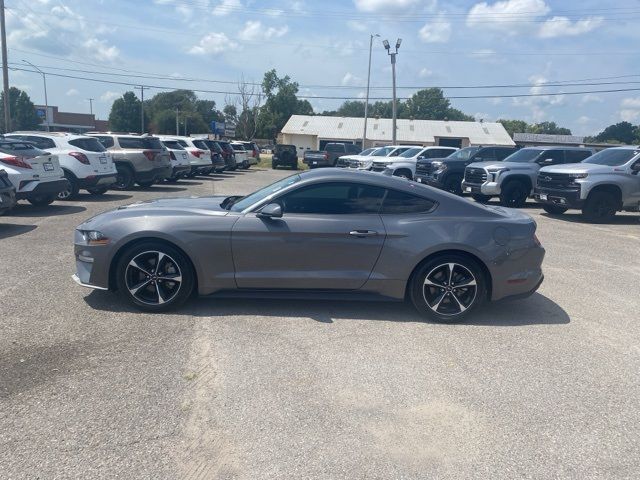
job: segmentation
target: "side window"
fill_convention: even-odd
[[[397,214],[420,213],[429,212],[434,207],[435,202],[422,197],[394,190],[388,190],[382,209],[382,214]]]
[[[547,150],[538,158],[538,163],[542,165],[555,165],[565,163],[565,158],[563,150]]]
[[[515,150],[509,149],[497,148],[499,149],[495,149],[495,152],[496,160],[501,161],[503,160],[510,155],[515,152]]]
[[[24,136],[23,139],[33,144],[38,148],[46,150],[52,148],[56,148],[55,142],[52,139],[48,138],[33,136]]]
[[[438,156],[437,158],[445,158],[452,154],[456,150],[444,149],[437,149],[439,150],[434,150],[436,151]]]
[[[566,163],[579,163],[591,156],[591,151],[587,150],[569,150],[565,152],[566,159]]]
[[[106,148],[109,148],[114,146],[114,142],[112,137],[106,136],[97,136],[94,138],[97,138],[100,143]]]
[[[277,199],[282,206],[284,213],[295,214],[324,214],[328,215],[349,214],[378,213],[383,199],[385,190],[379,187],[353,183],[326,183],[298,189]]]
[[[485,148],[477,152],[473,159],[474,162],[487,161],[494,161],[496,160],[495,149],[491,148]]]
[[[442,150],[438,149],[430,149],[423,152],[422,156],[428,159],[437,158],[441,158],[447,156],[442,154]]]

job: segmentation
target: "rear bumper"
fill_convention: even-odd
[[[108,186],[114,184],[116,181],[116,175],[111,173],[110,174],[96,175],[90,176],[83,179],[78,179],[78,184],[80,188],[89,188],[99,186]]]
[[[505,259],[500,259],[498,263],[495,263],[491,269],[492,283],[492,291],[491,300],[496,301],[508,298],[517,298],[526,297],[534,293],[538,288],[542,282],[543,278],[542,265],[545,254],[545,249],[541,246],[525,248],[519,251],[515,251]]]
[[[334,162],[329,159],[316,159],[312,158],[310,159],[304,159],[303,162],[312,168],[321,167],[332,167]],[[290,162],[288,163],[292,163],[294,162]]]
[[[191,172],[191,166],[187,165],[183,165],[179,166],[174,166],[172,169],[172,178],[177,178],[185,176],[189,173]]]
[[[558,189],[542,188],[536,188],[534,192],[534,198],[538,203],[558,206],[570,209],[581,209],[584,205],[585,201],[580,198],[580,189],[566,189],[562,190]]]
[[[169,166],[155,168],[151,170],[142,172],[135,172],[135,182],[142,182],[161,181],[167,178],[170,178],[172,174],[172,165],[167,165]]]
[[[43,196],[54,196],[68,188],[68,182],[65,178],[60,180],[48,181],[44,182],[38,181],[36,186],[32,190],[25,192],[16,192],[16,199],[20,200]]]

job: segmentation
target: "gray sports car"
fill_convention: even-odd
[[[477,204],[448,193],[398,178],[341,169],[321,169],[293,175],[246,196],[160,199],[129,205],[95,216],[79,226],[75,232],[76,282],[84,286],[104,290],[117,290],[136,307],[150,311],[162,311],[180,305],[193,295],[296,297],[384,298],[392,300],[410,299],[420,313],[438,322],[460,321],[486,301],[532,295],[543,281],[541,266],[545,252],[536,237],[536,224],[529,216],[516,210]]]

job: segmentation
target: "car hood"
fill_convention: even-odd
[[[597,173],[611,173],[614,168],[622,168],[585,163],[576,163],[572,164],[559,165],[544,167],[539,171],[542,173],[590,173],[594,174]]]
[[[77,227],[79,230],[89,230],[103,224],[123,218],[140,217],[159,215],[194,215],[223,216],[230,213],[219,205],[228,196],[209,196],[207,197],[196,197],[166,198],[144,201],[118,207],[112,210],[101,213],[89,219]]]
[[[495,161],[489,161],[487,162],[477,162],[469,164],[467,168],[478,168],[493,169],[508,168],[512,170],[530,170],[532,165],[536,165],[538,164],[513,162]]]

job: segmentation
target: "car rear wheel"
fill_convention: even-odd
[[[278,165],[276,164],[278,163],[272,162],[272,169],[275,170],[276,170]]]
[[[155,183],[155,181],[151,180],[153,181],[138,181],[137,183],[140,187],[147,188],[148,188],[154,185]]]
[[[489,202],[491,198],[490,196],[478,194],[472,194],[472,198],[477,202],[482,203],[484,204]]]
[[[79,187],[77,181],[73,175],[67,172],[66,171],[64,175],[67,182],[67,188],[57,194],[57,200],[71,200],[78,195],[79,191]]]
[[[513,208],[520,208],[524,206],[528,195],[530,191],[525,184],[519,181],[511,181],[504,187],[500,196],[500,201],[503,206]]]
[[[546,204],[542,206],[543,210],[549,214],[554,215],[561,215],[565,213],[568,209],[568,208],[555,205]]]
[[[123,165],[121,166],[116,165],[117,173],[116,177],[116,181],[113,186],[114,189],[119,190],[128,190],[132,188],[135,181],[133,172],[131,168]]]
[[[93,195],[102,195],[108,191],[108,187],[93,187],[95,188],[91,188],[87,189],[88,192]]]
[[[409,170],[399,169],[401,170],[396,170],[393,174],[393,176],[399,177],[408,180],[412,180],[412,176],[410,171]]]
[[[49,205],[55,201],[57,197],[56,195],[40,195],[29,198],[28,199],[28,200],[32,205],[37,206],[44,206]]]
[[[195,275],[191,264],[186,256],[176,248],[160,242],[149,241],[129,248],[120,258],[116,270],[118,290],[125,299],[140,309],[155,312],[164,311],[177,307],[186,301],[194,291],[195,283]]]
[[[451,254],[437,256],[424,263],[415,273],[412,278],[410,288],[410,298],[416,309],[424,316],[434,321],[444,323],[453,323],[461,321],[485,301],[487,293],[487,289],[485,277],[481,268],[475,261],[462,255]]]
[[[617,211],[617,204],[614,196],[608,192],[596,191],[589,195],[588,199],[582,211],[582,213],[586,220],[592,223],[605,223],[613,219]]]

